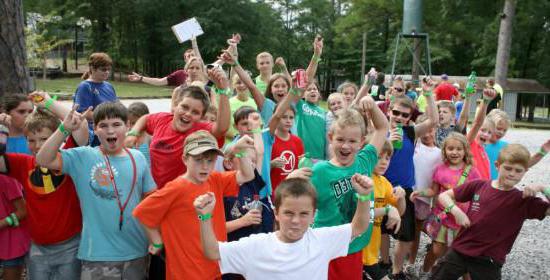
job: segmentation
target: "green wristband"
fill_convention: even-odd
[[[548,187],[544,189],[543,192],[543,193],[545,196],[550,198],[550,187]]]
[[[239,66],[240,64],[236,59],[235,61],[232,65],[231,63],[231,66]]]
[[[198,217],[200,221],[206,221],[212,218],[212,213],[208,213],[206,214],[198,214]]]
[[[426,196],[426,194],[424,190],[423,190],[419,192],[419,196],[424,197]]]
[[[246,151],[242,151],[234,154],[236,158],[242,158],[246,156],[247,154],[247,152]]]
[[[262,131],[262,129],[260,128],[258,128],[251,131],[251,132],[255,134],[256,133],[261,133]]]
[[[9,227],[13,226],[14,223],[12,218],[10,217],[12,216],[7,216],[5,219],[5,220]]]
[[[369,201],[371,196],[370,194],[365,195],[361,195],[357,193],[355,193],[356,198],[360,201],[362,202]]]
[[[321,60],[320,56],[318,56],[314,54],[312,58],[312,62],[313,61],[317,63],[319,63]]]
[[[19,226],[19,222],[18,218],[15,213],[11,213],[10,216],[13,222],[12,228],[13,227],[17,227]]]
[[[432,96],[432,91],[425,91],[427,92],[423,92],[423,95],[426,97],[428,97]]]
[[[154,248],[161,249],[165,246],[164,245],[163,243],[157,243],[159,244],[155,243],[152,243],[152,245]]]
[[[291,94],[297,96],[299,96],[300,95],[300,91],[295,88],[291,88],[290,91]]]
[[[230,96],[231,94],[231,90],[229,88],[221,89],[216,88],[215,91],[216,94],[221,95]]]
[[[58,97],[59,96],[55,95],[54,96],[45,102],[44,108],[47,110],[49,110],[49,106],[50,108],[51,106],[54,102],[55,101],[56,101]]]
[[[137,136],[135,137],[139,136],[139,133],[134,130],[130,129],[132,130],[129,130],[126,134],[126,136]]]
[[[65,128],[63,123],[60,123],[59,127],[58,128],[61,133],[66,137],[67,137],[72,133],[69,131]]]
[[[388,215],[391,209],[391,205],[386,205],[384,208],[385,211],[384,214],[386,216]]]
[[[455,204],[456,203],[452,203],[452,204],[445,208],[444,211],[446,213],[448,213],[454,208]]]
[[[543,157],[547,155],[549,153],[547,152],[541,147],[538,151],[537,153],[541,155]]]

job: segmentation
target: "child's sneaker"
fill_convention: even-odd
[[[421,270],[423,269],[420,269],[418,275],[418,279],[421,280],[426,280],[430,279],[431,275],[431,273],[429,272],[425,272]]]
[[[404,269],[404,273],[410,276],[415,276],[417,275],[416,270],[416,268],[414,264],[407,264]]]
[[[404,272],[400,272],[397,274],[392,274],[390,278],[393,280],[411,280],[411,278],[409,278]]]

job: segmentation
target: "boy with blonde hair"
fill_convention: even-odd
[[[351,221],[358,201],[370,200],[373,205],[373,197],[358,196],[351,186],[351,179],[354,174],[358,173],[370,176],[378,161],[378,155],[383,146],[388,129],[388,122],[370,95],[362,98],[358,105],[365,114],[369,114],[372,118],[374,129],[370,143],[366,145],[366,129],[363,117],[355,109],[343,109],[333,123],[329,132],[329,139],[333,157],[328,161],[320,161],[313,166],[313,174],[311,180],[317,191],[319,204],[315,219],[314,227],[318,228],[342,225]],[[369,242],[372,228],[370,224],[369,230],[354,240],[349,247],[349,255],[333,260],[329,267],[329,279],[362,279],[362,250]]]
[[[261,93],[265,94],[267,88],[267,84],[268,84],[273,72],[273,68],[274,64],[273,56],[268,52],[262,52],[257,55],[256,60],[256,66],[260,74],[254,79],[256,86]]]
[[[438,263],[433,272],[432,279],[457,279],[465,273],[469,273],[473,280],[482,279],[501,279],[501,269],[505,261],[506,255],[510,252],[525,219],[543,219],[550,214],[550,203],[534,196],[538,192],[543,192],[548,200],[550,196],[550,187],[534,186],[526,188],[523,192],[515,187],[521,180],[529,168],[530,154],[524,146],[517,144],[511,144],[501,150],[496,163],[499,173],[497,180],[477,180],[469,182],[440,194],[439,201],[445,208],[445,212],[453,214],[457,222],[463,229],[453,242],[450,250]],[[465,214],[459,207],[455,207],[455,202],[470,202],[468,210]]]

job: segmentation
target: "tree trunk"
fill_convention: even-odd
[[[498,40],[498,44],[496,60],[495,71],[495,81],[503,87],[506,88],[506,83],[510,53],[512,37],[513,25],[513,21],[515,14],[516,0],[505,0],[504,8],[501,15],[501,19]],[[504,96],[502,96],[502,103],[504,103]]]
[[[4,94],[21,93],[28,93],[31,89],[31,84],[26,65],[26,52],[24,32],[23,12],[21,0],[4,0],[0,2],[0,84],[0,96]]]

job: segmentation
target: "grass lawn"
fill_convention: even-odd
[[[153,86],[142,83],[133,83],[127,82],[109,81],[114,87],[119,98],[130,98],[165,97],[170,98],[173,87],[161,87]],[[37,90],[44,90],[51,94],[67,95],[72,96],[80,82],[83,81],[79,78],[61,78],[57,79],[49,79],[45,80],[39,79],[35,79],[36,87]]]

